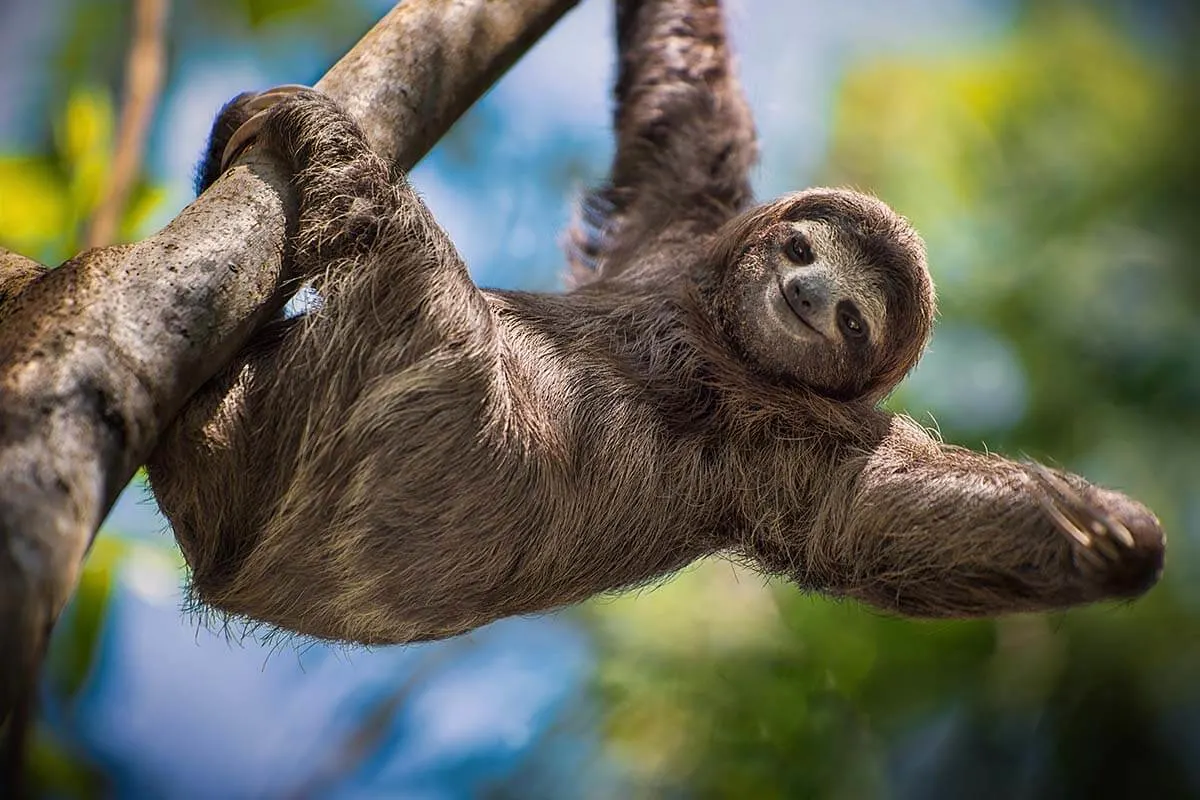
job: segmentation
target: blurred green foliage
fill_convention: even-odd
[[[1012,31],[990,49],[923,59],[899,58],[852,65],[838,94],[830,160],[821,182],[869,187],[909,216],[926,237],[943,313],[927,359],[890,403],[919,417],[931,411],[947,441],[995,449],[1052,458],[1143,498],[1161,515],[1171,540],[1166,579],[1148,597],[1134,604],[993,621],[924,623],[885,618],[861,606],[799,596],[789,585],[764,589],[771,602],[730,619],[730,593],[756,592],[752,575],[714,587],[732,567],[712,565],[638,600],[637,616],[660,618],[658,636],[632,636],[622,600],[596,608],[606,655],[597,681],[606,701],[611,752],[632,769],[631,795],[650,796],[870,798],[1191,797],[1200,792],[1200,608],[1197,593],[1200,457],[1200,278],[1194,257],[1200,242],[1200,171],[1195,47],[1170,50],[1171,36],[1194,42],[1195,30],[1172,29],[1166,42],[1139,40],[1099,4],[1031,3]],[[1000,421],[954,408],[953,384],[977,373],[956,337],[976,330],[1010,356],[1021,380],[1020,414]]]
[[[36,155],[9,155],[0,153],[0,245],[50,264],[58,264],[78,251],[84,226],[96,210],[108,178],[113,144],[114,112],[112,99],[108,92],[93,86],[81,85],[68,92],[62,108],[54,117],[54,141],[47,153]],[[120,234],[123,239],[128,239],[143,226],[147,218],[163,199],[162,189],[143,182],[136,186],[123,219]]]

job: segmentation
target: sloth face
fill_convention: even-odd
[[[753,369],[776,380],[799,384],[836,399],[883,398],[914,365],[930,333],[935,301],[920,239],[905,222],[880,201],[846,190],[812,190],[755,208],[733,221],[722,233],[710,263],[717,272],[717,298],[713,305],[720,325]]]

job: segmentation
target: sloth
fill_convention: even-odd
[[[586,198],[570,235],[571,289],[559,295],[477,288],[451,242],[406,180],[371,151],[360,129],[335,102],[310,89],[236,97],[217,119],[200,180],[202,191],[248,146],[264,149],[290,173],[300,207],[290,258],[321,299],[309,312],[267,323],[229,367],[198,394],[163,436],[149,465],[151,485],[190,566],[194,599],[217,612],[313,637],[373,645],[449,637],[506,616],[543,611],[662,578],[701,557],[719,553],[812,590],[916,617],[964,617],[1050,609],[1145,592],[1161,574],[1165,538],[1155,515],[1129,497],[1060,471],[945,445],[911,420],[880,409],[880,403],[915,364],[932,331],[936,303],[922,241],[906,221],[876,198],[843,189],[811,189],[755,206],[747,177],[758,148],[751,116],[731,67],[720,5],[712,0],[618,0],[615,154],[608,184]]]

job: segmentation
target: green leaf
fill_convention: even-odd
[[[47,159],[9,156],[0,158],[0,242],[16,251],[34,254],[41,254],[60,240],[68,223],[70,202],[66,185]]]

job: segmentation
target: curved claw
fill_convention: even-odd
[[[1040,464],[1031,463],[1032,483],[1039,501],[1050,517],[1071,542],[1076,565],[1082,570],[1096,575],[1102,579],[1121,572],[1128,562],[1143,560],[1145,553],[1139,553],[1139,543],[1130,529],[1121,521],[1085,499],[1081,494],[1060,477]]]
[[[275,105],[283,99],[305,91],[311,91],[311,87],[298,84],[285,84],[266,90],[247,102],[245,109],[252,114],[231,136],[222,154],[220,169],[222,173],[227,169],[245,148],[249,146],[258,135],[266,118],[266,113]]]

